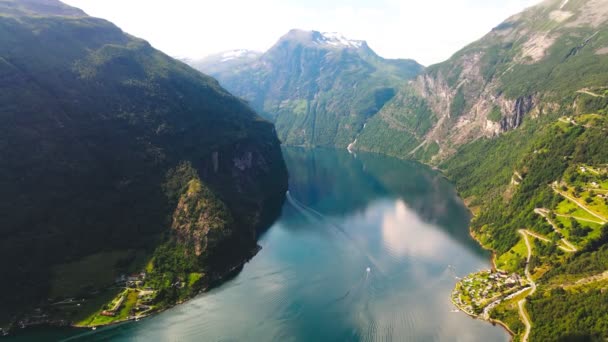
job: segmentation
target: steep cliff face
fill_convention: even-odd
[[[257,236],[275,220],[283,203],[286,186],[286,178],[280,150],[270,140],[265,149],[251,142],[240,143],[223,150],[214,150],[198,164],[185,163],[170,171],[167,178],[171,193],[177,196],[173,201],[177,203],[172,216],[172,235],[178,245],[185,248],[186,253],[195,256],[199,261],[201,269],[209,273],[212,277],[209,282],[214,281],[213,277],[222,277],[226,271],[251,257],[257,250]]]
[[[605,85],[608,80],[608,58],[602,53],[608,44],[608,31],[606,23],[608,16],[608,6],[605,1],[570,1],[548,0],[508,19],[478,41],[466,47],[445,62],[429,67],[424,74],[418,77],[400,91],[408,96],[396,96],[367,127],[373,131],[362,130],[362,138],[352,148],[383,152],[379,146],[390,144],[373,130],[379,127],[390,130],[383,135],[402,142],[402,148],[389,154],[409,158],[413,157],[436,162],[452,156],[460,146],[483,137],[492,137],[520,126],[525,116],[537,117],[544,114],[572,108],[576,91]],[[413,106],[420,106],[421,101],[433,112],[433,127],[423,134],[411,134],[412,126],[416,126],[421,119],[414,119],[408,111]],[[400,122],[404,128],[395,127],[394,122]]]
[[[65,277],[61,267],[94,255],[106,260],[114,255],[133,254],[150,256],[159,245],[172,240],[180,249],[192,246],[194,255],[207,255],[191,267],[191,272],[223,273],[231,262],[244,261],[255,247],[256,232],[278,215],[287,185],[287,174],[273,125],[260,117],[246,104],[220,87],[218,82],[152,48],[147,42],[128,35],[109,22],[87,16],[81,11],[52,0],[2,1],[0,5],[0,185],[3,194],[0,203],[0,265],[5,279],[13,279],[0,285],[0,322],[31,305],[44,304],[47,298],[87,295],[113,282],[113,274],[143,268],[142,262],[128,258],[99,268],[100,279],[70,279],[71,288],[66,289],[58,285]],[[190,165],[190,173],[178,172],[182,165]],[[210,253],[213,243],[223,247]],[[233,258],[224,263],[222,257],[225,253]]]
[[[185,193],[181,196],[179,200],[173,216],[172,228],[175,232],[177,243],[186,247],[187,252],[199,257],[204,253],[211,253],[218,241],[228,238],[232,233],[231,229],[233,224],[233,220],[224,204],[218,199],[214,195],[197,177],[193,177],[188,183]]]
[[[424,136],[420,136],[418,148],[426,148],[428,144],[434,142],[438,144],[440,148],[437,158],[442,159],[450,156],[462,145],[482,137],[493,137],[512,129],[519,127],[523,121],[523,117],[530,112],[535,105],[535,97],[531,95],[510,99],[503,95],[494,83],[484,81],[480,74],[479,63],[464,64],[462,73],[456,82],[460,83],[452,87],[442,74],[420,77],[410,84],[412,91],[424,101],[437,119],[435,124]],[[412,106],[410,102],[393,105],[399,108]]]
[[[313,31],[292,30],[284,36],[269,50],[253,60],[245,56],[255,56],[243,52],[241,57],[219,59],[216,55],[204,61],[190,63],[195,67],[217,78],[228,90],[250,102],[263,115],[275,122],[280,139],[286,144],[295,145],[345,147],[352,142],[369,117],[375,115],[406,81],[417,75],[423,67],[411,60],[386,60],[375,54],[364,41],[351,40],[335,33],[324,33]]]

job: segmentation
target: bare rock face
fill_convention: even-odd
[[[485,82],[483,78],[480,61],[484,54],[476,53],[463,59],[461,63],[462,73],[456,84],[450,85],[445,76],[441,73],[434,77],[430,75],[424,75],[411,82],[410,86],[425,100],[438,118],[437,122],[425,137],[427,141],[439,142],[441,146],[442,158],[454,152],[456,147],[481,137],[492,137],[518,127],[523,123],[524,116],[531,111],[534,106],[534,96],[523,96],[516,99],[509,99],[499,92],[496,84]],[[464,99],[464,109],[455,108],[455,102],[459,96]],[[499,118],[489,118],[493,110],[500,114]]]

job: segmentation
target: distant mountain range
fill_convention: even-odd
[[[327,146],[346,147],[383,153],[403,158],[413,158],[436,163],[451,157],[462,145],[483,137],[492,137],[520,126],[525,115],[541,113],[558,104],[564,95],[570,96],[582,88],[603,85],[606,79],[604,33],[607,8],[604,1],[567,2],[555,0],[543,3],[508,19],[478,41],[457,52],[448,60],[425,69],[412,60],[386,60],[374,53],[364,41],[351,40],[335,33],[293,30],[265,53],[239,51],[221,54],[191,63],[194,67],[215,77],[230,91],[248,101],[264,116],[275,122],[280,139],[290,145]]]
[[[217,78],[221,84],[233,93],[247,100],[263,116],[275,122],[279,137],[285,144],[308,146],[334,146],[345,147],[352,143],[368,119],[376,114],[407,82],[424,70],[421,65],[411,60],[390,60],[381,58],[364,41],[348,39],[338,33],[324,33],[313,31],[292,30],[285,35],[269,50],[262,54],[240,50],[228,52],[190,63],[194,67]]]

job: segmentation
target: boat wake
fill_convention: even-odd
[[[314,209],[307,206],[300,202],[292,196],[288,190],[286,196],[289,203],[304,216],[312,221],[320,222],[334,229],[337,233],[346,239],[351,246],[365,256],[368,260],[380,274],[385,276],[386,272],[381,266],[377,259],[358,241],[354,238],[342,227],[334,223],[324,215]]]

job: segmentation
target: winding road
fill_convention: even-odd
[[[559,190],[558,190],[556,186],[552,186],[553,190],[557,193],[574,203],[581,208],[587,212],[595,217],[601,219],[603,225],[604,224],[608,221],[608,219],[592,211],[582,204],[567,194]]]
[[[530,236],[546,242],[550,242],[550,240],[537,234],[531,232],[522,228],[519,232],[523,237],[528,252],[525,269],[525,275],[531,286],[531,290],[527,296],[519,301],[518,302],[519,313],[522,321],[524,324],[526,329],[524,334],[522,337],[522,342],[527,342],[532,328],[532,323],[525,308],[526,298],[534,294],[537,288],[536,284],[532,278],[529,267],[532,254],[532,250],[529,239]],[[602,224],[606,223],[608,219],[592,211],[568,195],[558,190],[555,184],[552,188],[557,193],[574,203],[581,208],[602,221]],[[564,236],[560,229],[548,218],[549,210],[541,208],[535,208],[534,212],[544,217],[550,224],[553,228],[560,236]],[[573,252],[577,251],[576,247],[563,237],[561,240],[569,249],[559,246],[562,249],[569,252]],[[608,276],[608,272],[589,278],[595,281],[598,279],[603,279]],[[600,223],[595,221],[585,220],[586,221]],[[566,215],[559,215],[564,217]]]
[[[585,89],[584,89],[577,91],[577,93],[591,95],[589,96],[596,97],[604,97],[604,95],[597,94]]]
[[[603,222],[596,220],[589,219],[575,216],[569,215],[560,214],[556,214],[557,217],[573,218],[579,221],[590,222],[590,223],[603,224]]]
[[[525,269],[525,274],[527,279],[531,285],[531,290],[528,296],[533,295],[536,291],[536,284],[533,280],[530,273],[529,269],[529,265],[532,254],[532,251],[528,237],[529,232],[525,230],[519,230],[519,233],[523,236],[528,252]],[[518,302],[519,312],[523,322],[526,328],[524,335],[522,338],[522,342],[527,342],[529,337],[530,332],[532,327],[532,324],[525,309],[526,297]]]
[[[557,227],[552,220],[551,221],[547,215],[548,211],[547,209],[537,208],[533,210],[535,211],[534,212],[540,215],[546,219],[546,220],[560,236],[562,236],[561,242],[562,241],[567,247],[567,248],[558,245],[558,249],[559,248],[567,252],[576,252],[578,249],[572,243],[567,240],[566,240],[565,236],[561,230]],[[546,239],[541,239],[540,237],[536,236],[534,236],[542,240],[547,241],[549,241]],[[533,236],[535,235],[533,234],[529,234]]]

